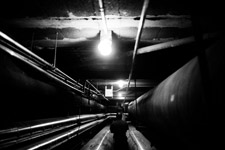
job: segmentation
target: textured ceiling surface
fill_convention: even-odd
[[[104,86],[119,79],[127,79],[129,75],[132,61],[132,52],[134,48],[136,38],[143,4],[144,0],[103,0],[106,19],[108,30],[112,30],[113,46],[114,52],[112,56],[108,58],[102,58],[96,51],[100,38],[100,34],[103,29],[102,19],[98,0],[27,0],[13,1],[9,0],[0,5],[0,26],[1,30],[20,43],[49,62],[53,64],[55,47],[57,42],[57,49],[56,66],[74,79],[89,79],[103,91]],[[212,2],[185,0],[173,0],[169,1],[165,0],[150,0],[140,41],[139,48],[145,47],[170,41],[189,37],[195,34],[193,26],[196,22],[198,29],[203,33],[217,33],[223,30],[223,18],[222,5],[216,1]],[[139,86],[140,91],[139,94],[154,86],[175,71],[189,60],[196,55],[196,50],[193,43],[180,46],[167,48],[156,52],[142,54],[137,56],[133,75],[133,79],[137,79],[137,86],[145,83],[149,86]]]

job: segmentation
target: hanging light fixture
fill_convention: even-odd
[[[99,6],[102,19],[102,29],[100,35],[100,41],[98,46],[98,50],[101,55],[104,56],[109,56],[112,52],[113,51],[112,48],[112,31],[109,31],[108,28],[105,14],[104,9],[104,5],[103,0],[99,0]]]
[[[100,41],[98,46],[98,50],[101,55],[104,56],[109,56],[112,52],[112,31],[109,31],[106,33],[102,31],[101,32],[100,37]]]

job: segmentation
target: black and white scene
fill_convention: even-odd
[[[225,30],[225,18],[224,5],[221,0],[208,1],[200,0],[16,0],[2,0],[0,7],[0,150],[221,150],[225,149]]]

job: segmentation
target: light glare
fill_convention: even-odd
[[[126,84],[126,82],[122,80],[120,80],[115,83],[121,88]]]
[[[118,93],[118,99],[125,99],[125,97],[121,94],[123,93]]]
[[[105,40],[101,40],[98,46],[98,49],[101,55],[106,56],[110,55],[112,52],[112,41],[107,39],[103,39]]]

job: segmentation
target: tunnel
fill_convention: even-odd
[[[0,150],[201,150],[224,149],[225,139],[225,106],[224,102],[225,68],[225,54],[224,21],[223,5],[219,2],[192,1],[134,0],[54,0],[35,0],[31,2],[27,0],[22,0],[17,2],[5,1],[0,10],[0,107]],[[9,9],[13,13],[6,13],[5,8]]]
[[[115,110],[107,110],[108,105],[104,96],[99,94],[96,90],[75,81],[71,79],[56,68],[53,67],[31,52],[17,43],[12,41],[5,35],[1,33],[1,121],[1,148],[5,148],[50,149],[71,146],[71,141],[75,141],[73,147],[86,149],[90,149],[90,145],[81,145],[84,141],[88,143],[89,137],[93,137],[95,143],[97,139],[105,141],[98,146],[108,148],[112,147],[112,137],[108,127],[115,118]],[[156,148],[161,149],[171,148],[178,149],[211,149],[223,147],[224,137],[224,100],[223,88],[224,84],[224,39],[215,42],[204,50],[205,59],[202,59],[200,54],[189,61],[153,88],[124,106],[124,116],[130,126],[128,136],[133,143],[130,149],[152,149]],[[95,134],[99,136],[94,137]]]

